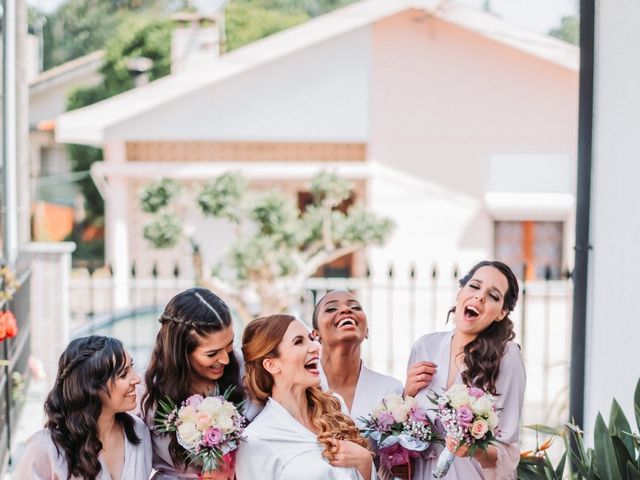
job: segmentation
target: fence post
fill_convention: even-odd
[[[31,350],[43,363],[49,389],[53,384],[55,379],[59,357],[68,344],[70,327],[69,289],[71,266],[71,254],[75,249],[75,244],[71,242],[62,242],[58,243],[28,243],[19,250],[28,262],[32,271],[30,287],[31,337]]]

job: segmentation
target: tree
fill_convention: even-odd
[[[197,195],[196,203],[203,216],[226,220],[233,229],[235,238],[222,261],[208,272],[204,267],[199,246],[190,237],[197,283],[211,289],[225,298],[235,309],[246,323],[256,315],[285,311],[301,293],[305,280],[312,276],[320,267],[366,246],[383,244],[393,228],[390,219],[380,218],[359,205],[354,205],[344,213],[337,208],[351,196],[352,184],[330,173],[322,172],[311,180],[312,202],[301,213],[291,199],[276,191],[250,192],[245,179],[237,174],[225,174],[206,183]],[[182,224],[180,210],[188,207],[179,203],[181,188],[176,181],[164,179],[148,185],[141,193],[140,204],[142,210],[153,215],[144,228],[144,237],[154,248],[171,248],[181,240],[186,230]],[[254,298],[260,299],[258,309],[251,307]]]
[[[558,28],[552,29],[549,33],[549,35],[575,45],[579,44],[580,21],[578,15],[566,16],[561,19],[561,24]]]

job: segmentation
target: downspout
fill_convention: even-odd
[[[580,61],[579,94],[578,149],[575,248],[575,254],[573,280],[574,284],[571,357],[569,419],[582,428],[584,421],[585,371],[587,304],[589,255],[591,248],[589,235],[590,231],[590,214],[592,157],[594,85],[595,0],[580,0]]]

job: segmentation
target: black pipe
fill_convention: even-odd
[[[586,339],[586,324],[589,256],[591,248],[589,236],[590,220],[593,119],[593,104],[595,5],[595,0],[580,0],[580,61],[578,129],[578,149],[575,248],[573,309],[570,384],[570,400],[569,411],[570,419],[577,425],[584,429],[585,361]]]

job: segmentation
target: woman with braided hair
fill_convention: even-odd
[[[245,329],[242,347],[245,364],[245,385],[251,398],[265,407],[245,431],[246,441],[242,443],[238,451],[236,475],[238,480],[358,480],[375,478],[371,454],[353,421],[341,411],[341,404],[336,397],[321,390],[319,373],[320,345],[301,322],[291,315],[279,314],[253,320]]]
[[[155,345],[145,376],[146,390],[142,403],[142,416],[152,431],[154,480],[169,480],[202,478],[199,468],[186,460],[185,451],[178,443],[175,434],[160,434],[153,432],[154,417],[159,401],[168,398],[179,404],[193,394],[208,395],[222,394],[230,387],[234,387],[229,400],[237,404],[244,400],[244,393],[241,383],[241,360],[233,350],[234,334],[230,310],[224,301],[209,290],[202,288],[192,288],[178,294],[170,300],[160,318],[161,327],[157,335]],[[221,471],[206,473],[205,479],[225,480],[233,477],[233,465],[227,463]]]
[[[133,362],[119,340],[102,336],[90,336],[73,340],[61,356],[55,384],[45,401],[46,427],[32,436],[12,478],[23,480],[147,480],[151,472],[151,442],[148,429],[140,419],[127,413],[136,407],[136,385],[140,383],[140,378],[133,369]]]

